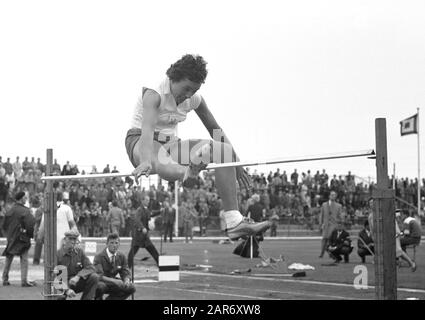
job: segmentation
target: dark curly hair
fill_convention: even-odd
[[[202,57],[198,55],[186,54],[180,59],[176,62],[170,66],[166,73],[169,79],[175,82],[187,79],[193,82],[198,83],[204,83],[208,72],[206,68],[207,63]]]

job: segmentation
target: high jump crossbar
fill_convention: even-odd
[[[236,167],[242,166],[243,167],[248,166],[265,165],[285,163],[303,162],[335,159],[357,157],[372,157],[376,154],[373,149],[367,149],[358,151],[346,152],[318,155],[287,158],[278,158],[266,160],[254,160],[219,163],[209,163],[205,170],[210,170],[219,168]],[[66,180],[89,179],[107,178],[126,177],[133,175],[130,173],[105,173],[101,174],[73,175],[44,176],[40,179],[44,181],[53,180]]]

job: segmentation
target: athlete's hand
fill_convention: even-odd
[[[143,175],[145,175],[147,177],[149,176],[152,170],[152,166],[151,163],[147,162],[143,162],[133,170],[132,175],[134,175],[136,179],[136,181]]]
[[[245,188],[246,190],[250,190],[252,187],[251,177],[249,175],[246,170],[242,167],[235,167],[236,171],[236,178],[240,187],[241,188]]]

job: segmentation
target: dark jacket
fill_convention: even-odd
[[[3,256],[10,255],[21,255],[30,248],[31,244],[31,239],[34,233],[35,218],[31,215],[30,209],[19,203],[17,203],[6,213],[4,222],[3,227],[6,233],[7,240],[7,244],[6,248],[3,253]]]
[[[68,275],[68,280],[73,277],[77,275],[86,280],[90,274],[95,273],[95,269],[93,265],[82,249],[77,247],[69,253],[62,248],[57,251],[57,265],[62,265],[67,267]]]
[[[338,238],[338,231],[336,228],[332,233],[330,238],[329,240],[329,244],[330,246],[334,246],[338,248],[340,248],[344,246],[350,246],[351,248],[351,240],[347,231],[343,230],[342,231]]]
[[[132,240],[133,246],[137,246],[143,248],[144,248],[151,243],[148,233],[144,234],[142,230],[145,228],[149,231],[149,221],[151,217],[151,212],[148,208],[141,205],[137,210],[135,216],[134,226],[133,233],[133,238]]]
[[[255,222],[259,222],[263,221],[263,210],[265,209],[263,205],[259,202],[256,202],[248,207],[247,213],[251,213],[250,214],[251,219]]]
[[[357,248],[365,248],[365,245],[362,243],[364,242],[367,246],[371,246],[369,245],[373,244],[373,239],[371,238],[371,234],[368,236],[365,229],[361,230],[358,236],[360,238],[364,241],[358,240],[357,246],[359,247]]]
[[[122,252],[116,251],[115,266],[113,265],[108,256],[106,248],[104,250],[95,256],[94,261],[94,265],[97,273],[100,277],[100,281],[102,281],[102,277],[105,276],[111,278],[115,278],[119,274],[123,282],[127,278],[131,278],[130,270],[129,270],[126,257]]]
[[[164,208],[163,214],[162,219],[163,217],[163,223],[165,224],[169,224],[173,225],[175,221],[176,211],[175,209],[170,207],[171,208]]]

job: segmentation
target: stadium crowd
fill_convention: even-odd
[[[252,207],[255,203],[262,208],[261,215],[257,220],[271,219],[274,223],[270,235],[276,235],[277,224],[300,224],[312,230],[318,229],[319,217],[321,204],[328,199],[330,191],[337,192],[337,200],[343,207],[344,227],[349,228],[353,225],[363,225],[369,210],[367,203],[372,193],[374,183],[364,181],[350,172],[345,175],[329,175],[324,169],[313,174],[309,171],[299,174],[296,169],[291,173],[278,169],[268,174],[248,171],[253,181],[253,190],[239,190],[238,197],[240,211],[245,215],[253,212]],[[160,230],[162,225],[160,213],[164,205],[164,201],[174,204],[174,184],[169,184],[166,188],[159,179],[158,185],[152,185],[147,189],[135,184],[131,177],[124,178],[109,178],[59,181],[54,183],[54,190],[59,193],[67,193],[78,229],[83,236],[106,236],[110,231],[117,230],[120,236],[130,236],[132,228],[135,211],[140,205],[140,200],[146,193],[150,198],[149,208],[157,218],[153,220],[155,228]],[[13,195],[20,191],[24,191],[30,199],[28,205],[34,209],[44,205],[43,194],[46,184],[40,179],[45,173],[45,165],[32,157],[30,162],[27,156],[21,163],[18,156],[12,164],[9,157],[5,162],[0,155],[0,226],[6,211],[13,203]],[[214,176],[208,172],[203,172],[194,188],[190,190],[182,187],[179,191],[179,234],[181,235],[185,224],[197,227],[202,236],[207,229],[219,229],[222,206],[220,198],[215,187]],[[412,214],[416,211],[407,205],[417,203],[417,179],[402,178],[395,181],[397,201],[397,207],[411,209]],[[64,175],[87,174],[83,171],[80,172],[77,165],[72,165],[68,162],[62,166],[55,159],[52,169],[52,175]],[[107,164],[102,173],[118,172],[117,168],[111,169]],[[425,189],[421,188],[422,208],[424,207]],[[99,173],[94,165],[90,173]],[[422,209],[421,223],[425,223]]]

